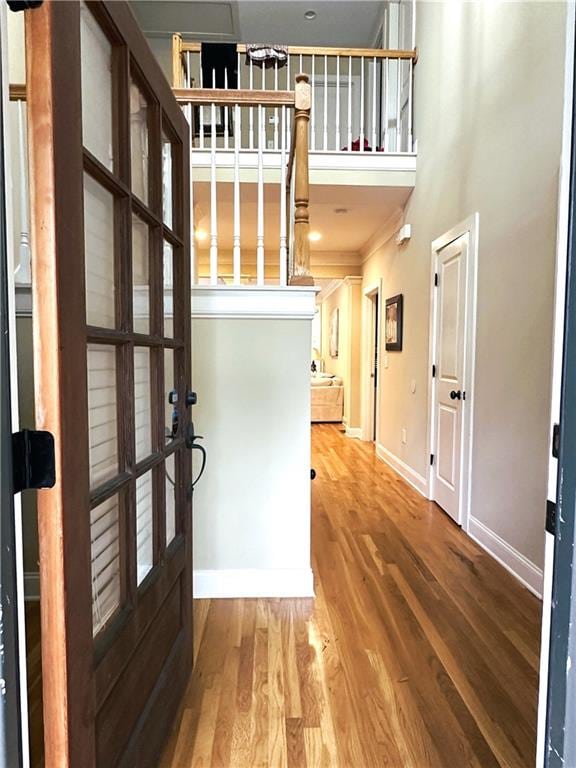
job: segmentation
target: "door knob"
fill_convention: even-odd
[[[462,393],[459,389],[458,391],[452,390],[450,393],[450,398],[453,400],[457,400],[455,399],[461,400],[462,396]]]

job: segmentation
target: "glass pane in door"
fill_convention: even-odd
[[[139,585],[153,567],[153,486],[152,471],[148,472],[137,479],[136,484],[137,563],[137,584]]]
[[[118,472],[118,441],[116,375],[116,350],[113,346],[89,344],[87,350],[88,410],[89,440],[90,480],[91,489],[115,476]]]
[[[142,202],[148,205],[149,193],[149,156],[148,105],[145,97],[138,86],[132,81],[130,89],[130,121],[131,143],[131,167],[132,189]]]
[[[119,537],[119,498],[117,494],[91,510],[91,558],[93,633],[95,635],[102,629],[120,605],[121,589],[120,572]]]
[[[132,261],[133,283],[133,326],[136,333],[148,334],[150,330],[150,295],[149,272],[149,232],[148,225],[137,216],[132,216]]]
[[[81,3],[81,63],[82,101],[82,123],[83,143],[86,149],[111,171],[113,167],[112,48],[110,43],[86,4]]]
[[[137,346],[134,350],[134,362],[135,430],[136,462],[140,461],[150,455],[152,448],[151,392],[151,372],[150,349]]]
[[[85,257],[86,305],[86,321],[88,325],[109,328],[115,328],[115,300],[114,213],[114,197],[92,178],[85,173],[84,180]]]

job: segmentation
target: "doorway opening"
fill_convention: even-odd
[[[368,441],[377,443],[377,432],[379,420],[379,359],[380,337],[380,286],[365,291],[365,306],[368,332],[367,363],[365,382],[365,411],[364,438]]]

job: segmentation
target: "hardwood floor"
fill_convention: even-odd
[[[507,572],[472,541],[434,504],[427,502],[378,460],[371,445],[343,437],[336,426],[318,425],[313,428],[313,465],[318,473],[313,485],[313,561],[317,600],[230,600],[196,601],[197,660],[179,720],[161,763],[161,768],[227,766],[231,768],[339,766],[349,768],[452,768],[506,766],[512,768],[532,768],[535,755],[540,603]]]

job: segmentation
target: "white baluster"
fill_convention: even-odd
[[[279,274],[280,278],[280,285],[284,287],[287,283],[287,243],[286,220],[286,207],[287,203],[286,194],[286,180],[287,176],[286,159],[286,117],[287,113],[285,104],[282,107],[282,127],[281,150],[281,162],[280,199],[280,246],[279,250],[280,268]]]
[[[372,79],[372,151],[376,151],[377,147],[376,128],[376,92],[377,66],[376,57],[373,58]]]
[[[264,285],[264,200],[263,177],[263,144],[264,140],[263,135],[264,131],[263,122],[263,114],[262,105],[258,105],[258,126],[259,130],[258,147],[258,179],[257,202],[257,284]]]
[[[278,129],[279,115],[278,108],[274,108],[274,149],[277,150],[279,146],[278,141]],[[277,58],[274,63],[274,89],[278,92],[278,63]]]
[[[251,106],[249,109],[249,148],[252,150],[254,147],[254,128],[253,124],[254,120],[254,108]],[[254,89],[253,70],[253,62],[250,58],[249,67],[249,87],[251,91]]]
[[[28,195],[26,147],[26,129],[24,115],[25,103],[20,99],[17,103],[18,117],[19,170],[20,182],[20,225],[19,264],[15,271],[15,279],[18,284],[31,285],[31,260],[29,236]]]
[[[211,208],[210,212],[211,216],[210,237],[210,283],[215,286],[218,281],[218,245],[217,212],[217,195],[216,162],[216,105],[212,102],[211,109]]]
[[[291,81],[291,58],[290,53],[288,53],[287,60],[287,83],[286,90],[292,90]],[[291,147],[291,129],[292,109],[287,112],[288,119],[287,124],[287,145]]]
[[[199,114],[199,120],[200,142],[200,148],[204,149],[205,145],[204,138],[204,106],[200,104],[198,108]],[[203,73],[202,64],[201,62],[200,71],[200,88],[204,88],[203,81]]]
[[[406,151],[413,152],[413,128],[412,124],[413,116],[412,112],[413,108],[413,60],[409,59],[409,88],[408,103],[407,107],[408,111],[408,145]]]
[[[340,80],[340,56],[336,56],[336,109],[335,142],[335,150],[340,150]]]
[[[396,119],[396,144],[395,149],[396,153],[401,152],[401,90],[402,86],[401,79],[402,70],[401,65],[401,59],[397,59],[397,96]]]
[[[224,106],[224,147],[226,150],[229,149],[229,138],[228,134],[229,130],[229,110],[228,106]],[[227,91],[228,87],[228,81],[227,68],[225,68],[224,73],[224,87]]]
[[[365,126],[364,125],[364,108],[365,97],[364,90],[364,58],[360,56],[361,76],[361,82],[360,87],[361,95],[360,118],[360,151],[364,153]]]
[[[323,148],[326,152],[328,148],[328,114],[327,110],[328,96],[328,84],[327,61],[327,55],[324,55],[324,114],[323,137]]]
[[[240,142],[242,138],[241,127],[242,111],[239,107],[237,114],[235,109],[235,114],[234,135],[239,134]],[[239,52],[237,55],[237,88],[241,90],[241,55]]]
[[[261,133],[259,135],[259,141],[261,137],[263,141],[263,149],[266,149],[267,145],[267,109],[263,105],[262,109],[263,115],[263,137]],[[266,67],[262,63],[261,89],[266,91]]]
[[[348,103],[347,126],[348,139],[347,141],[348,151],[351,151],[352,147],[352,58],[353,57],[349,56],[348,69]]]
[[[196,246],[194,216],[194,196],[193,173],[193,168],[194,164],[190,161],[190,226],[191,240],[190,247],[191,269],[191,284],[195,286],[198,282],[198,263],[197,259]],[[193,108],[191,104],[187,104],[185,110],[185,114],[190,126],[192,126],[193,116]],[[188,149],[191,159],[194,139],[191,129],[189,135],[189,147]]]
[[[240,284],[241,280],[241,245],[240,228],[241,224],[240,209],[240,184],[239,161],[240,137],[240,132],[236,128],[234,136],[234,221],[233,244],[233,262],[234,284]],[[235,127],[240,125],[240,108],[238,104],[235,105]]]
[[[385,152],[389,152],[390,145],[389,136],[389,100],[390,96],[389,83],[389,69],[390,61],[387,57],[385,60],[385,78],[384,113],[384,146]]]
[[[316,104],[315,95],[315,54],[312,54],[311,77],[311,102],[312,106],[311,113],[311,151],[314,151],[316,147],[315,114],[315,102]]]

